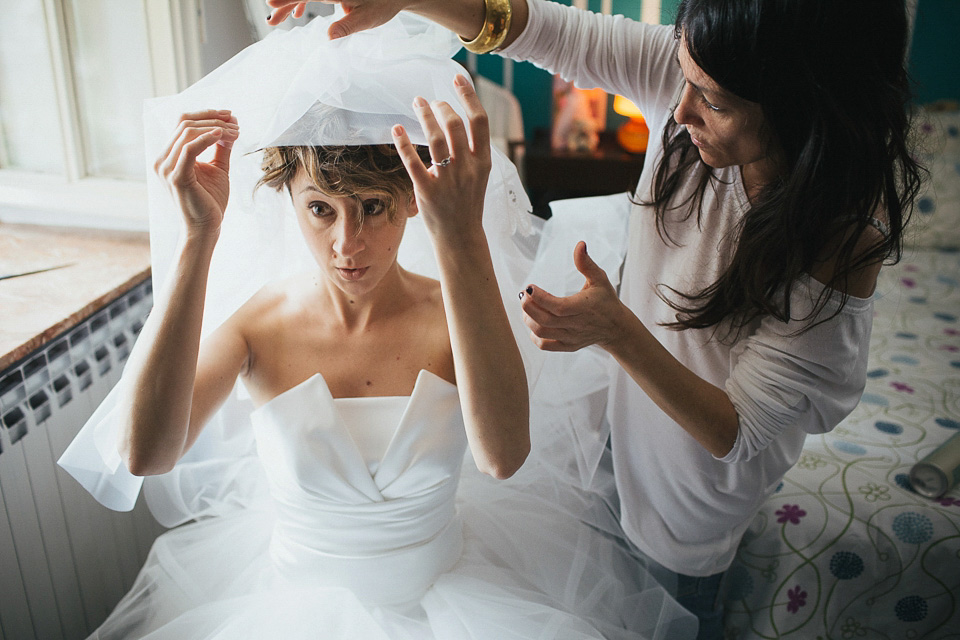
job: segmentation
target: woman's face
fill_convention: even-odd
[[[374,289],[390,271],[396,268],[397,252],[404,233],[406,219],[417,212],[413,198],[400,202],[395,222],[390,220],[383,201],[375,194],[352,197],[331,197],[320,191],[302,169],[291,183],[291,193],[301,231],[315,259],[330,281],[343,292],[352,295],[361,295]],[[361,208],[363,214],[361,223],[357,213]]]
[[[765,122],[760,105],[740,98],[723,89],[697,65],[690,55],[685,41],[681,40],[678,55],[679,64],[686,80],[682,95],[674,114],[676,122],[685,126],[705,163],[714,168],[741,166],[745,181],[749,178],[756,183],[767,183],[775,177],[775,162],[771,155],[771,145],[766,132]]]

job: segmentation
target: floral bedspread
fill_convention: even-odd
[[[728,638],[876,639],[933,639],[960,638],[960,486],[935,501],[914,493],[907,479],[911,466],[960,430],[960,250],[928,249],[907,252],[899,265],[884,268],[878,284],[866,390],[857,409],[830,434],[808,437],[802,456],[758,515],[746,535],[725,583]]]

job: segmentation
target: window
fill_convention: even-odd
[[[0,0],[0,10],[5,16],[0,25],[0,220],[141,229],[147,227],[144,178],[146,164],[142,140],[142,103],[145,98],[173,93],[199,78],[199,0]]]

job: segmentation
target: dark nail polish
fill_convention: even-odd
[[[518,298],[522,300],[524,296],[524,292],[522,291],[520,291]]]
[[[533,290],[532,286],[528,286],[526,289],[526,293],[529,295],[532,295],[533,291]]]

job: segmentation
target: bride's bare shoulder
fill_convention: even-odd
[[[422,275],[408,272],[406,287],[408,299],[411,303],[411,307],[417,309],[421,312],[434,312],[442,318],[443,314],[443,301],[441,285],[438,280]]]
[[[422,296],[436,297],[441,295],[441,286],[439,281],[433,278],[413,272],[406,272],[412,291]]]
[[[236,312],[235,317],[240,325],[250,328],[267,325],[287,319],[304,312],[308,302],[309,294],[312,288],[309,276],[301,275],[295,275],[268,283],[263,286],[246,301]]]

